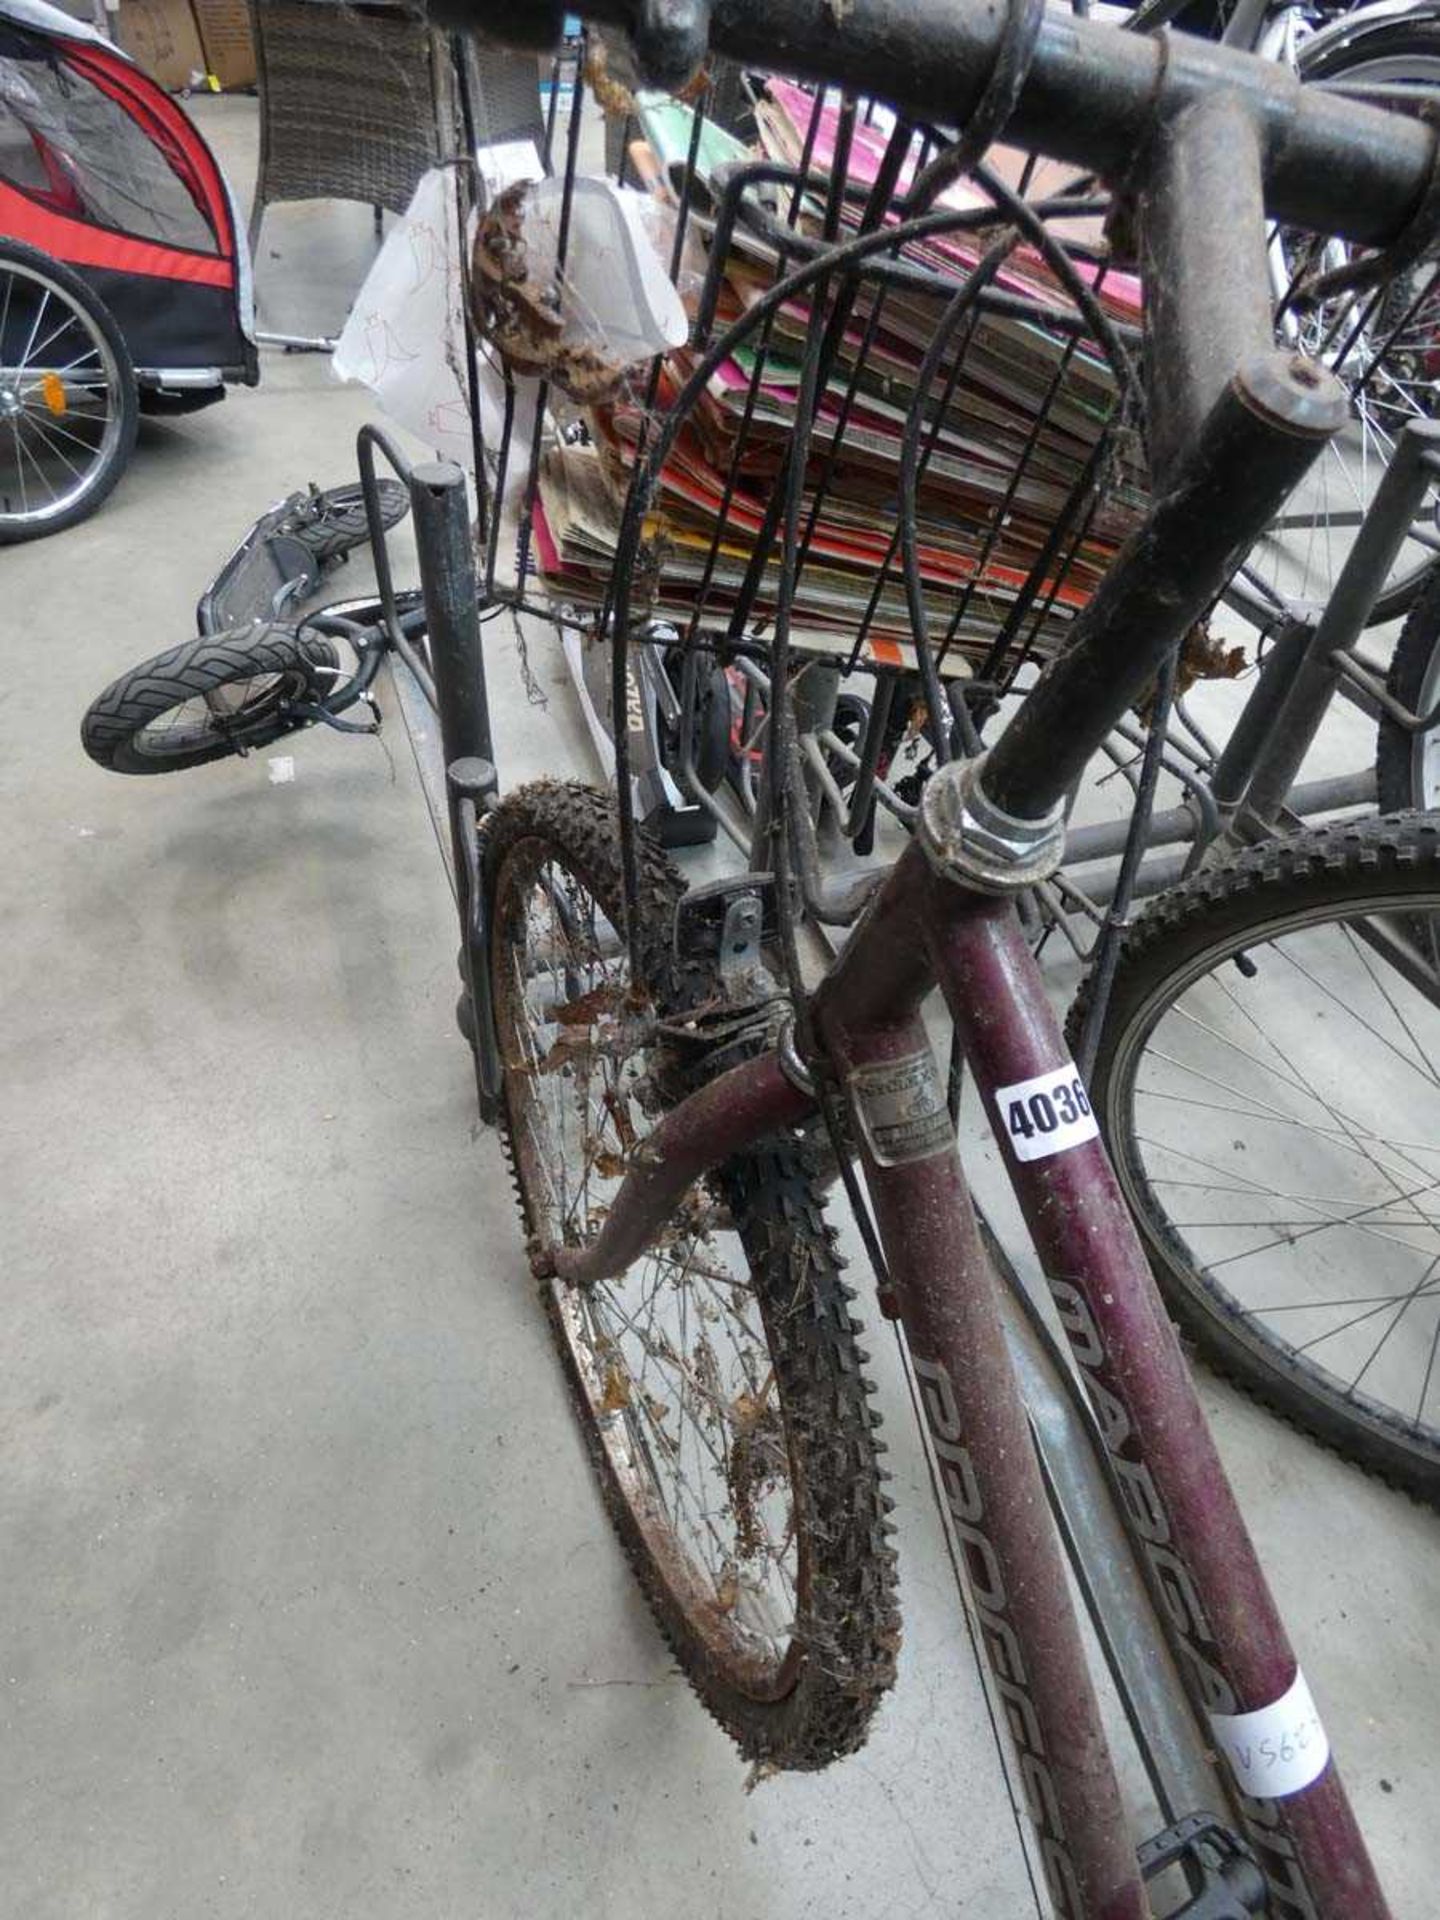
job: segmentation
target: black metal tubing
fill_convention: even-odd
[[[1344,391],[1333,374],[1274,348],[1267,288],[1261,144],[1257,126],[1236,94],[1206,95],[1165,125],[1155,142],[1139,205],[1145,275],[1153,497],[1148,515],[1078,619],[1068,648],[1052,661],[989,757],[984,784],[988,799],[1019,819],[1042,819],[1065,797],[1117,718],[1137,698],[1221,591],[1242,553],[1251,545],[1349,412]]]
[[[1236,92],[1257,122],[1269,161],[1270,211],[1288,222],[1374,244],[1394,238],[1420,203],[1433,165],[1433,136],[1419,125],[1374,111],[1362,118],[1355,105],[1302,87],[1289,71],[1247,53],[1185,35],[1137,36],[1122,29],[1051,12],[1040,31],[1028,79],[1005,135],[1013,142],[1121,179],[1128,175],[1159,123],[1169,122],[1194,101],[1219,89]],[[712,38],[717,47],[753,64],[788,67],[806,77],[823,76],[896,101],[913,114],[952,124],[969,119],[985,89],[1004,33],[1006,10],[958,0],[853,0],[837,33],[829,9],[810,0],[720,0],[713,13]]]
[[[461,761],[447,767],[447,799],[461,857],[456,868],[456,888],[462,928],[462,973],[470,1007],[478,1109],[483,1123],[493,1125],[499,1117],[503,1084],[503,1069],[496,1031],[490,965],[490,932],[481,872],[480,817],[495,798],[495,769],[489,761]]]
[[[1247,839],[1274,826],[1321,723],[1335,687],[1338,656],[1357,641],[1440,462],[1440,423],[1426,420],[1407,424],[1291,681],[1246,794],[1235,826],[1238,838]]]
[[[1374,245],[1395,239],[1422,203],[1434,164],[1434,134],[1420,122],[1301,85],[1290,71],[1242,51],[1170,31],[1152,37],[1051,10],[1041,27],[1025,83],[1005,133],[1009,141],[1117,179],[1127,179],[1156,129],[1203,95],[1223,89],[1237,94],[1256,123],[1267,162],[1269,210],[1288,223]],[[826,0],[718,0],[710,16],[711,48],[743,65],[841,85],[890,102],[912,117],[950,127],[968,121],[986,90],[1006,31],[1007,10],[978,0],[851,0],[838,12]],[[540,0],[431,0],[431,12],[450,22],[482,27],[497,39],[531,44],[552,36],[560,14]],[[585,0],[586,17],[633,31],[642,11],[633,0]]]
[[[1271,354],[1274,335],[1268,269],[1261,152],[1257,128],[1236,96],[1217,92],[1188,108],[1158,134],[1138,206],[1145,299],[1148,452],[1156,491],[1161,491],[1202,432],[1213,407],[1238,369]]]
[[[433,684],[409,641],[409,636],[424,634],[427,616],[413,589],[397,597],[394,631],[405,643],[401,653],[378,603],[360,610],[326,606],[300,622],[296,630],[301,640],[310,632],[346,638],[358,653],[356,673],[321,700],[296,706],[294,711],[302,716],[328,722],[358,702],[371,689],[387,651],[395,649],[415,674],[431,707],[435,705]]]
[[[891,669],[877,675],[870,713],[863,740],[845,832],[857,845],[857,852],[869,853],[873,845],[875,783],[898,683],[898,675]]]
[[[1334,405],[1321,404],[1319,430],[1302,430],[1311,388],[1292,384],[1311,369],[1266,355],[1236,376],[1225,389],[1186,460],[1079,618],[1068,650],[1052,662],[990,754],[984,786],[989,799],[1020,819],[1042,818],[1067,794],[1117,717],[1140,696],[1162,662],[1209,607],[1240,551],[1250,544],[1301,476],[1345,406],[1338,384],[1319,377],[1333,391]],[[1293,400],[1289,424],[1281,412]]]
[[[1309,643],[1313,627],[1311,619],[1295,619],[1284,624],[1263,660],[1257,680],[1214,768],[1210,789],[1221,812],[1229,814],[1240,803],[1266,748],[1274,722]]]
[[[464,236],[470,233],[470,217],[476,210],[474,162],[479,146],[467,45],[461,36],[451,35],[447,48],[460,119],[466,160],[471,164],[456,167],[454,185],[458,235]],[[477,335],[470,300],[460,300],[464,340],[467,402],[477,499],[477,538],[481,551],[489,546],[491,531],[492,507],[486,484],[486,455],[480,395],[480,362]]]
[[[476,758],[494,762],[485,677],[474,556],[463,472],[455,463],[442,461],[415,467],[408,477],[438,707],[437,711],[445,763]]]
[[[1146,740],[1133,815],[1108,908],[1090,960],[1089,977],[1092,990],[1074,1056],[1081,1075],[1089,1082],[1094,1068],[1106,1012],[1154,811],[1154,802],[1164,754],[1164,742],[1176,685],[1178,656],[1172,653],[1163,661],[1154,688],[1150,734]]]
[[[489,938],[479,860],[479,819],[495,802],[498,791],[485,675],[474,551],[463,471],[453,463],[442,461],[413,468],[409,481],[446,779],[446,792],[462,943],[462,968],[473,1021],[472,1040],[481,1118],[491,1124],[497,1116],[502,1071],[491,1005]]]

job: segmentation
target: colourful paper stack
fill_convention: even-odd
[[[947,278],[940,294],[861,283],[813,417],[792,628],[794,644],[887,665],[914,660],[897,533],[902,434],[912,408],[923,408],[925,464],[917,492],[917,553],[926,596],[926,639],[957,670],[985,655],[1003,628],[1047,651],[1058,644],[1144,508],[1138,433],[1116,419],[1118,381],[1109,360],[1093,342],[1024,314],[986,311],[965,320],[926,395],[916,391],[922,360],[946,304],[1002,230],[1000,215],[984,229],[936,237],[905,255]],[[793,434],[811,306],[804,295],[780,307],[766,337],[758,329],[715,368],[662,469],[631,591],[632,610],[720,635],[740,624],[736,611]],[[551,594],[584,607],[604,605],[616,556],[621,509],[643,433],[643,379],[624,397],[588,415],[589,443],[564,445],[545,458],[533,520],[534,550]],[[776,250],[740,225],[725,258],[720,322],[745,314],[776,281]],[[767,156],[797,165],[817,106],[805,89],[772,80],[756,114]],[[1076,305],[1039,251],[1022,243],[991,284],[1043,314]],[[656,179],[670,180],[689,146],[689,110],[670,101],[651,103],[643,117]],[[1140,316],[1138,282],[1071,255],[1105,316],[1132,340]],[[849,158],[846,218],[856,224],[889,136],[876,126],[857,126]],[[755,156],[722,130],[706,126],[697,171],[712,207],[728,164]],[[780,558],[772,551],[744,612],[744,632],[763,639],[773,624]],[[840,120],[832,96],[815,118],[810,171],[833,168]],[[771,200],[803,233],[818,234],[823,207],[787,188]],[[685,350],[661,367],[654,408],[665,413],[698,358]],[[959,208],[990,204],[965,181],[948,190],[939,204]],[[1071,220],[1057,235],[1094,245],[1095,222]],[[1014,183],[1024,158],[1000,153],[990,163]],[[1064,189],[1054,176],[1027,184],[1027,198]],[[710,242],[715,224],[701,209],[691,221]],[[1069,530],[1044,553],[1057,521]]]

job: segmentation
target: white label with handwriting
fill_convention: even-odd
[[[1323,1771],[1329,1759],[1329,1742],[1302,1672],[1298,1670],[1294,1681],[1283,1697],[1269,1706],[1242,1714],[1209,1714],[1209,1720],[1216,1743],[1223,1751],[1243,1792],[1256,1799],[1284,1798],[1310,1785]]]
[[[1066,1062],[1049,1072],[994,1090],[1001,1128],[1018,1160],[1032,1161],[1065,1151],[1097,1137],[1098,1128],[1085,1087],[1073,1062]]]

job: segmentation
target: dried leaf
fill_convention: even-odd
[[[623,1011],[626,997],[623,985],[618,983],[604,984],[553,1009],[553,1016],[557,1023],[568,1027],[593,1024],[606,1014],[617,1015]]]
[[[633,1404],[628,1376],[621,1362],[612,1359],[607,1368],[600,1410],[603,1415],[627,1410]]]
[[[590,1029],[561,1031],[546,1054],[536,1063],[535,1072],[539,1074],[555,1073],[568,1065],[579,1064],[589,1059],[593,1052],[593,1041]]]

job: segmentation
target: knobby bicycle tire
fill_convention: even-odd
[[[846,1284],[812,1171],[797,1142],[786,1135],[760,1143],[687,1195],[660,1244],[617,1281],[588,1290],[546,1277],[540,1284],[577,1415],[616,1531],[660,1627],[696,1693],[749,1759],[770,1767],[813,1769],[860,1745],[895,1668],[899,1626],[877,1424]],[[551,1209],[563,1214],[568,1178],[551,1153],[571,1102],[588,1117],[627,1097],[618,1067],[594,1102],[585,1064],[574,1065],[571,1093],[554,1061],[618,1052],[617,1037],[651,996],[674,1012],[714,982],[681,979],[670,944],[681,879],[659,850],[642,835],[640,943],[646,977],[637,996],[613,969],[595,986],[600,927],[620,927],[622,891],[614,808],[588,787],[546,783],[520,789],[486,820],[482,839],[498,1034],[505,1072],[501,1131],[532,1251]],[[665,1496],[669,1410],[659,1397],[680,1381],[680,1478],[685,1457],[685,1381],[730,1379],[713,1356],[729,1325],[685,1337],[685,1306],[668,1306],[672,1326],[621,1349],[647,1301],[630,1276],[656,1262],[649,1307],[672,1282],[678,1299],[693,1269],[701,1269],[701,1308],[725,1230],[696,1224],[713,1206],[743,1249],[741,1277],[716,1279],[712,1293],[735,1304],[768,1354],[769,1386],[753,1363],[748,1393],[705,1391],[721,1410],[712,1460],[725,1492],[713,1517],[719,1568],[702,1563],[684,1537],[684,1495]],[[756,1405],[769,1429],[767,1475],[784,1478],[795,1564],[792,1620],[769,1632],[763,1654],[741,1612],[756,1546],[754,1439]],[[549,1001],[556,1039],[542,1057],[533,1047],[527,997],[543,947],[562,1006]],[[653,1049],[643,1060],[642,1094],[653,1108],[664,1061]],[[586,1238],[603,1209],[589,1200],[591,1169],[609,1165],[597,1149],[584,1167],[583,1190],[595,1211],[571,1235]],[[537,900],[552,911],[541,941],[532,942],[531,911]],[[609,1319],[611,1288],[632,1287]]]
[[[82,744],[92,760],[112,771],[143,775],[180,771],[272,743],[298,725],[286,710],[292,701],[318,698],[328,691],[340,656],[328,640],[308,635],[303,642],[286,626],[261,625],[199,637],[163,653],[123,674],[94,701],[82,721]]]
[[[1167,1305],[1182,1329],[1217,1370],[1326,1444],[1429,1504],[1440,1506],[1440,1286],[1429,1273],[1440,1225],[1429,1195],[1440,1175],[1440,990],[1419,990],[1364,936],[1377,923],[1388,931],[1440,927],[1440,821],[1413,815],[1308,832],[1265,844],[1156,898],[1127,936],[1116,972],[1092,1077],[1093,1104]],[[1379,1011],[1363,1052],[1340,1031],[1351,1013],[1362,1028],[1372,1000]],[[1070,1016],[1072,1035],[1083,1022],[1091,987],[1085,983]]]

